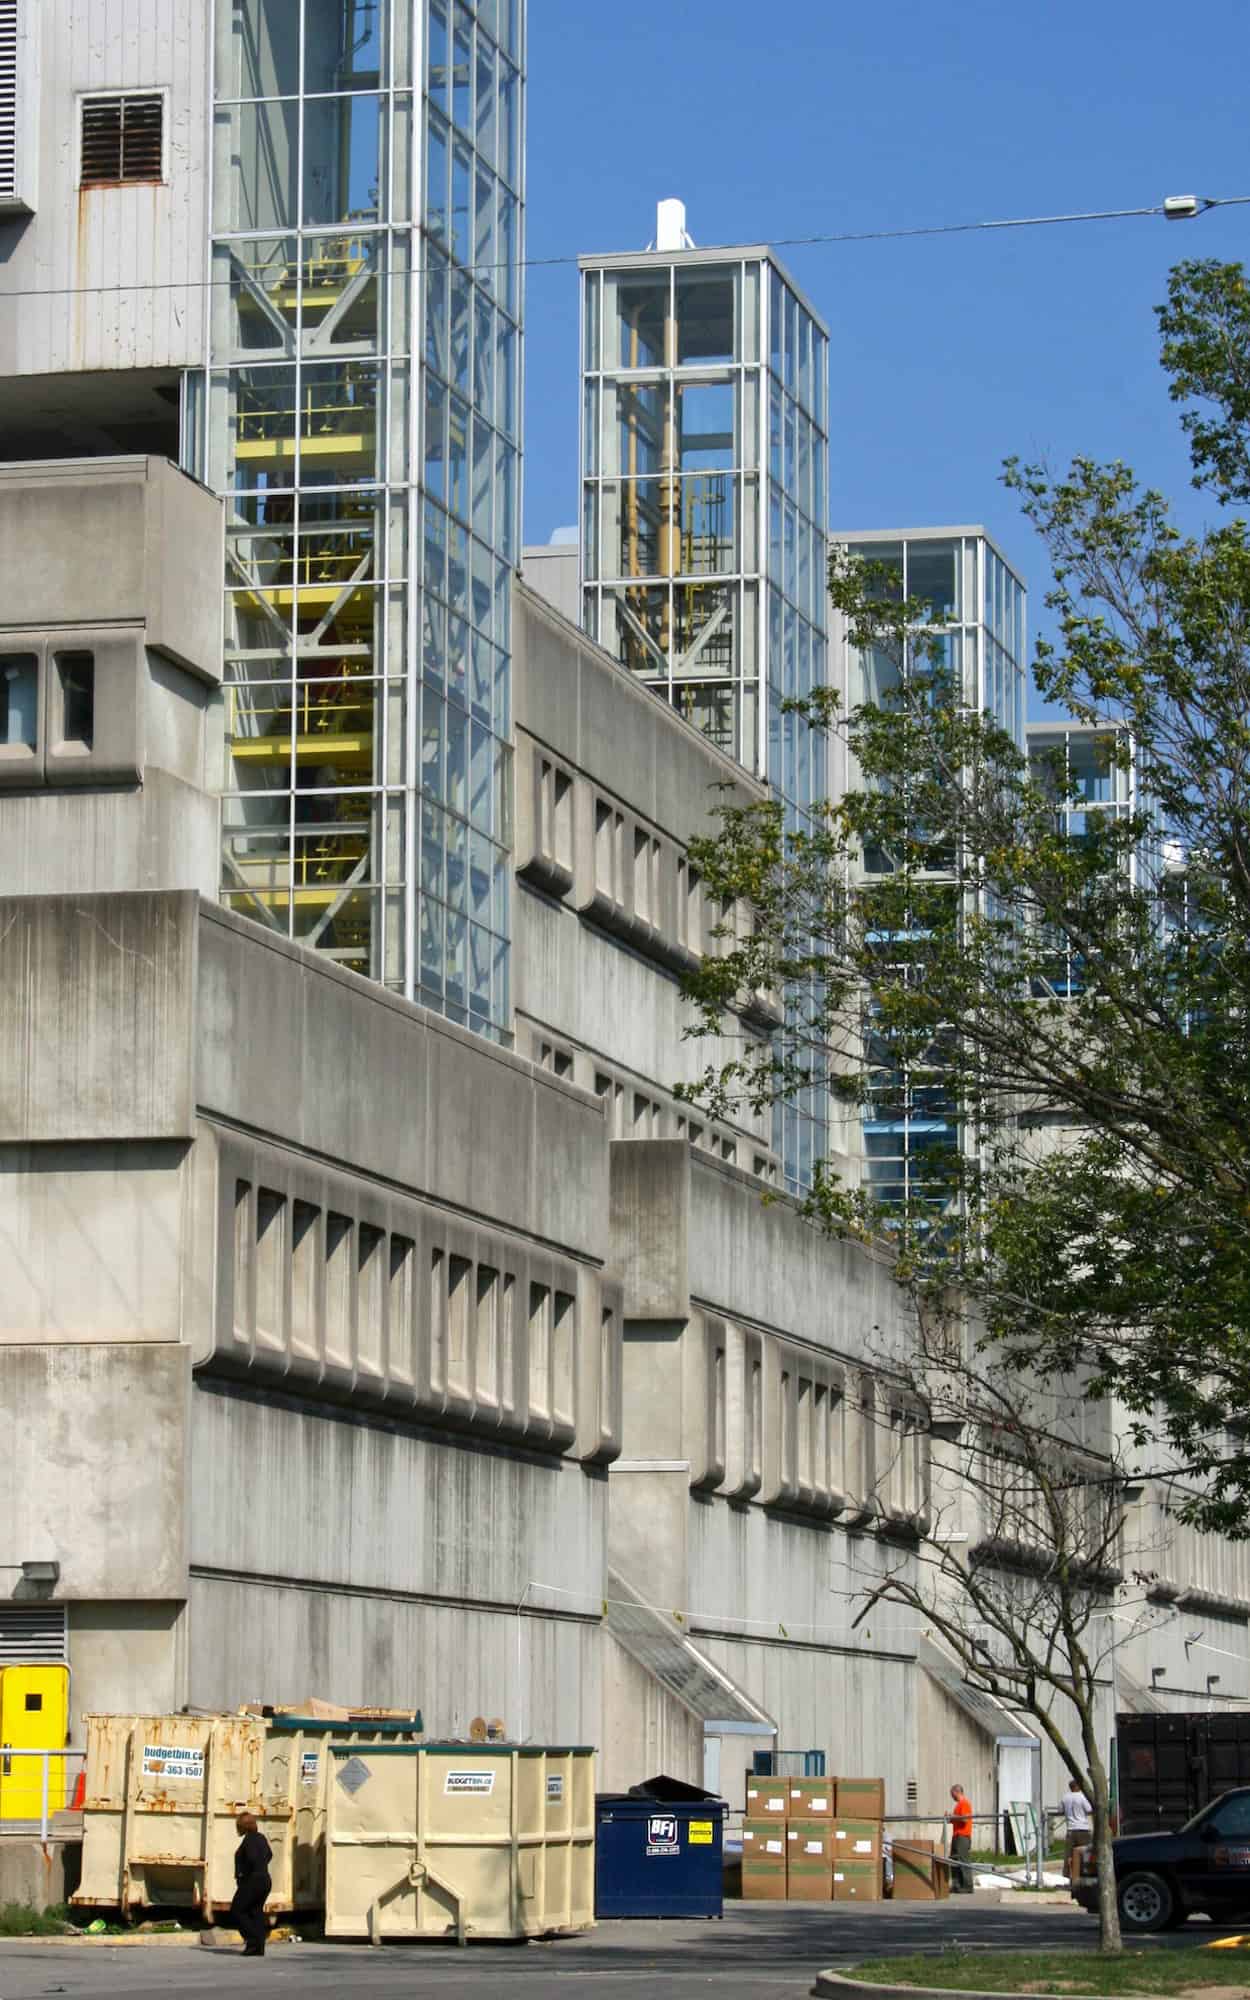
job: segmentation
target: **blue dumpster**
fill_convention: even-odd
[[[722,1849],[725,1802],[717,1798],[675,1799],[606,1794],[596,1797],[596,1917],[719,1917],[723,1916]]]

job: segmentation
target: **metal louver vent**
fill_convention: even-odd
[[[17,196],[17,0],[0,0],[0,200],[11,201]]]
[[[68,1660],[65,1605],[52,1604],[24,1604],[8,1601],[0,1603],[0,1666],[33,1663],[62,1663]]]
[[[82,102],[81,156],[80,186],[105,186],[137,182],[159,182],[162,178],[163,154],[163,99],[160,93],[87,98]]]

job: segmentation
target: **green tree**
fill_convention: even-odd
[[[1188,262],[1173,271],[1161,320],[1164,365],[1191,441],[1196,481],[1219,506],[1205,534],[1183,535],[1160,494],[1141,488],[1127,467],[1078,458],[1062,478],[1011,459],[1004,476],[1050,553],[1056,641],[1039,645],[1033,670],[1039,694],[1080,722],[1105,726],[1108,759],[1134,772],[1134,808],[1116,815],[1089,810],[1075,839],[1056,808],[1085,806],[1058,768],[1033,770],[994,720],[968,706],[925,605],[900,599],[889,571],[835,552],[829,588],[852,647],[893,662],[893,686],[849,710],[827,689],[798,705],[808,726],[842,736],[856,780],[795,833],[775,803],[729,809],[696,855],[711,896],[754,909],[753,925],[731,927],[688,984],[703,1028],[751,988],[785,994],[786,1031],[770,1046],[743,1040],[736,1060],[701,1080],[702,1101],[767,1103],[823,1080],[853,1120],[863,1104],[945,1118],[960,1141],[932,1158],[923,1196],[887,1212],[829,1164],[819,1173],[807,1207],[830,1230],[891,1239],[903,1280],[931,1293],[957,1286],[1006,1357],[1043,1372],[1085,1369],[1095,1396],[1112,1384],[1146,1440],[1201,1477],[1188,1506],[1201,1525],[1250,1533],[1250,1443],[1225,1429],[1227,1416],[1250,1408],[1250,529],[1227,508],[1250,493],[1250,293],[1241,266]]]
[[[1038,646],[1032,675],[1044,701],[1101,732],[1109,765],[1132,775],[1129,810],[1091,811],[1059,762],[1032,768],[992,717],[971,707],[926,604],[902,599],[891,569],[834,552],[829,589],[852,650],[879,663],[876,698],[845,706],[827,689],[796,705],[806,725],[841,739],[852,783],[794,832],[776,803],[730,808],[696,854],[709,894],[752,920],[725,923],[719,949],[688,981],[701,1033],[758,988],[784,996],[785,1029],[769,1046],[743,1039],[735,1060],[705,1075],[696,1094],[711,1112],[745,1100],[759,1107],[823,1083],[854,1129],[865,1106],[948,1129],[908,1199],[884,1206],[832,1158],[819,1171],[805,1206],[829,1232],[889,1242],[921,1325],[954,1297],[987,1380],[1083,1382],[1087,1398],[1117,1397],[1141,1471],[1180,1481],[1174,1504],[1200,1527],[1246,1537],[1250,1529],[1250,1265],[1250,528],[1233,510],[1250,496],[1250,292],[1241,266],[1191,261],[1175,268],[1159,316],[1164,367],[1212,520],[1201,534],[1182,533],[1162,495],[1142,487],[1125,465],[1078,458],[1063,476],[1009,459],[1004,477],[1050,554],[1055,640]],[[1105,1869],[1107,1778],[1085,1750]],[[1117,1943],[1104,1908],[1104,1945]]]

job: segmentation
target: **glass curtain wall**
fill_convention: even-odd
[[[202,474],[229,502],[225,606],[226,743],[222,897],[239,911],[487,1034],[508,1032],[509,579],[518,554],[523,5],[512,0],[217,0],[210,365],[200,443]]]
[[[1025,741],[1026,592],[1023,585],[984,535],[940,533],[847,541],[850,552],[883,569],[880,589],[925,605],[927,661],[932,659],[935,640],[967,705],[990,714],[1023,750]],[[873,1196],[885,1205],[926,1204],[939,1208],[947,1199],[943,1159],[960,1140],[942,1081],[942,1051],[936,1046],[924,1068],[905,1069],[898,1064],[886,1038],[869,1023],[869,1047],[875,1067],[874,1088],[862,1122],[866,1180]],[[847,652],[846,700],[849,710],[865,703],[884,704],[907,664],[881,651]],[[887,872],[892,864],[889,854],[868,850],[862,859],[865,873]],[[903,976],[919,976],[909,964],[906,936],[897,940]]]
[[[1070,726],[1032,726],[1026,733],[1033,778],[1055,795],[1055,828],[1072,842],[1084,842],[1096,817],[1124,821],[1139,808],[1134,769],[1124,754],[1132,749],[1128,733],[1076,723]],[[1040,991],[1067,997],[1082,990],[1083,968],[1080,960],[1059,937],[1055,939],[1055,964]],[[1136,845],[1126,866],[1132,883],[1158,880],[1159,844],[1156,831],[1143,847]]]
[[[779,703],[823,676],[826,621],[823,560],[827,465],[827,336],[763,254],[709,263],[694,256],[644,257],[620,266],[583,266],[583,622],[598,642],[748,770],[770,779],[792,808],[801,810],[821,790],[791,721],[783,726]]]
[[[584,625],[605,649],[746,769],[773,785],[792,828],[827,788],[823,743],[782,706],[788,698],[808,693],[827,678],[826,549],[828,334],[774,262],[761,250],[729,259],[652,253],[618,263],[583,263],[582,585]],[[790,1187],[809,1186],[813,1163],[826,1152],[824,1093],[813,1090],[778,1110],[774,1138]]]

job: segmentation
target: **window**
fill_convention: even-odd
[[[94,655],[89,651],[69,651],[55,655],[57,693],[60,707],[59,722],[60,746],[87,753],[92,750],[94,738]]]
[[[30,653],[0,654],[0,751],[34,754],[37,746],[39,663],[37,655]]]
[[[163,95],[158,92],[138,95],[88,97],[81,102],[80,186],[84,188],[163,180]]]
[[[1209,1822],[1215,1833],[1222,1837],[1243,1839],[1250,1834],[1250,1795],[1242,1793],[1222,1801],[1213,1813]]]

